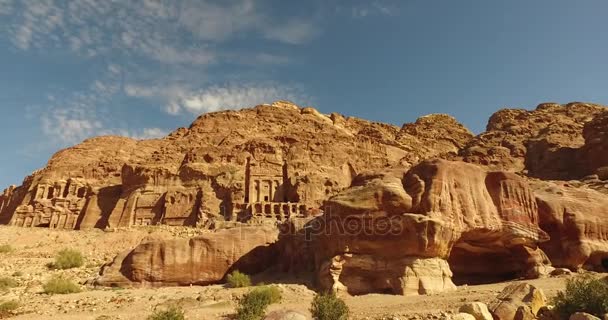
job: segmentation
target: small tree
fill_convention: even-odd
[[[43,289],[45,293],[50,294],[62,294],[77,293],[81,291],[80,287],[69,279],[65,278],[62,276],[55,276],[48,281],[43,285]]]
[[[81,253],[78,251],[70,249],[64,249],[59,251],[55,258],[55,261],[51,264],[49,266],[54,269],[68,269],[80,267],[84,264],[84,259]]]
[[[263,318],[267,308],[270,304],[279,302],[281,299],[281,294],[277,287],[271,286],[265,286],[254,289],[242,297],[242,298],[239,302],[239,306],[237,310],[236,320],[259,320]]]
[[[233,288],[238,288],[251,286],[251,280],[249,276],[237,270],[235,270],[228,275],[226,279],[229,286]]]
[[[601,318],[604,314],[608,313],[608,283],[606,279],[597,279],[591,276],[579,276],[579,277],[568,279],[566,283],[566,287],[565,291],[559,291],[553,302],[555,309],[562,319],[568,319],[570,315],[579,312],[583,312],[591,314]]]
[[[173,305],[164,310],[158,310],[148,317],[148,320],[184,320],[185,318],[185,313],[180,307]]]
[[[348,319],[349,309],[345,302],[341,299],[336,296],[332,291],[328,293],[320,293],[315,296],[312,303],[310,311],[314,319],[321,320],[344,320]]]

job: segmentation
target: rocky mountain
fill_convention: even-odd
[[[117,137],[98,137],[57,153],[45,168],[26,178],[22,186],[8,188],[0,198],[0,223],[22,226],[76,229],[97,228],[122,228],[159,224],[202,227],[211,231],[189,240],[149,241],[119,256],[102,269],[97,285],[179,285],[216,283],[234,268],[252,273],[267,270],[311,273],[318,287],[357,294],[384,292],[399,294],[425,294],[455,289],[454,283],[482,283],[522,277],[548,276],[555,268],[608,270],[608,136],[608,112],[605,107],[590,103],[540,104],[535,110],[503,109],[490,118],[486,132],[475,136],[450,116],[434,114],[399,127],[335,114],[323,115],[316,110],[281,101],[238,111],[224,111],[202,115],[188,128],[180,128],[163,139],[139,141]]]
[[[31,227],[38,226],[73,229],[120,227],[155,224],[186,225],[206,225],[230,221],[243,221],[255,214],[277,214],[303,216],[318,209],[324,201],[350,185],[353,178],[361,172],[392,167],[408,167],[421,159],[457,152],[473,137],[469,131],[449,116],[441,115],[428,116],[402,128],[335,114],[324,115],[312,108],[301,108],[286,101],[238,111],[226,111],[206,114],[195,120],[189,128],[179,128],[163,139],[137,141],[121,137],[97,137],[56,153],[45,168],[26,178],[22,186],[7,189],[1,199],[0,223]]]

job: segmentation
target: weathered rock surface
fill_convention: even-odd
[[[583,164],[584,171],[588,174],[597,174],[601,180],[608,180],[608,111],[604,111],[596,116],[590,121],[585,124],[583,131],[583,135],[585,143],[579,155],[581,164]]]
[[[449,319],[454,320],[475,320],[475,318],[473,315],[466,313],[456,313],[458,314],[451,315]]]
[[[474,316],[476,320],[493,320],[492,316],[489,311],[487,305],[481,302],[473,302],[465,304],[459,308],[459,312],[463,313],[467,313],[472,315]]]
[[[265,316],[264,320],[310,320],[311,318],[299,312],[290,310],[277,310],[279,311],[274,311],[269,313]]]
[[[99,276],[95,281],[96,285],[125,287],[132,286],[201,285],[217,283],[232,269],[237,269],[249,273],[254,273],[262,271],[277,262],[277,249],[274,245],[278,239],[278,232],[275,228],[261,227],[244,227],[240,228],[223,229],[189,239],[159,240],[145,241],[132,250],[127,251],[119,255],[110,263],[103,266]]]
[[[539,205],[540,227],[548,233],[550,240],[540,245],[554,266],[565,267],[575,270],[584,266],[601,271],[606,271],[608,255],[608,197],[603,193],[584,187],[574,187],[564,183],[539,182],[532,183]]]
[[[454,284],[498,281],[520,277],[539,277],[552,273],[555,267],[608,270],[608,155],[608,112],[604,106],[589,103],[541,104],[534,110],[506,109],[493,114],[485,132],[476,137],[448,115],[429,115],[401,127],[332,114],[327,116],[312,108],[302,108],[284,101],[238,111],[223,111],[202,115],[188,128],[180,128],[163,139],[139,140],[120,137],[97,137],[56,153],[45,168],[35,172],[18,187],[9,187],[0,196],[0,224],[70,229],[119,228],[148,225],[192,226],[219,231],[188,240],[150,241],[118,257],[104,269],[98,283],[106,285],[151,285],[209,283],[220,281],[228,270],[236,267],[259,271],[271,265],[286,271],[315,269],[320,287],[360,294],[380,291],[401,294],[425,294],[455,289]],[[244,235],[236,235],[234,230],[246,230]],[[522,309],[520,317],[530,316]]]
[[[586,143],[583,134],[583,126],[596,116],[605,111],[605,107],[595,104],[575,102],[564,105],[553,103],[542,103],[535,110],[531,111],[520,109],[504,109],[497,112],[490,118],[485,132],[474,138],[460,153],[465,161],[489,166],[494,169],[519,172],[525,170],[532,176],[547,179],[560,179],[579,178],[583,176],[587,170],[576,161],[578,150]]]
[[[599,320],[601,319],[597,317],[587,313],[582,312],[578,312],[573,314],[569,317],[569,320]]]
[[[351,188],[328,200],[325,216],[312,222],[310,229],[317,234],[316,258],[321,286],[328,289],[341,290],[354,294],[374,292],[390,292],[398,294],[424,294],[454,289],[452,271],[456,272],[459,278],[493,279],[523,272],[538,265],[548,264],[537,251],[538,243],[548,240],[546,233],[538,227],[538,211],[533,193],[523,179],[513,174],[501,172],[489,172],[478,166],[443,160],[425,161],[398,177],[398,172],[358,177]]]
[[[22,226],[43,226],[72,229],[118,227],[155,224],[211,226],[222,221],[249,220],[253,216],[287,218],[294,216],[302,217],[319,206],[323,201],[350,185],[353,177],[360,172],[394,166],[408,166],[422,159],[448,153],[456,153],[473,135],[450,116],[436,115],[399,128],[392,125],[371,122],[338,114],[324,115],[312,108],[301,108],[285,101],[238,111],[223,111],[202,115],[188,128],[181,128],[162,139],[138,141],[120,137],[97,137],[59,152],[52,157],[45,168],[26,178],[22,186],[8,188],[0,198],[0,223]]]
[[[488,305],[490,311],[494,317],[494,319],[501,320],[510,320],[515,318],[518,312],[521,319],[526,319],[530,313],[534,316],[538,313],[539,309],[546,305],[547,299],[542,290],[526,283],[515,283],[506,287],[496,298],[493,302]]]

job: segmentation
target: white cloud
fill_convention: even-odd
[[[168,135],[169,131],[164,129],[158,128],[144,128],[142,132],[139,134],[135,135],[131,135],[131,137],[139,139],[148,139],[161,138]]]
[[[276,40],[286,43],[293,44],[302,44],[310,41],[317,35],[319,31],[312,22],[300,20],[289,20],[288,22],[282,25],[268,26],[265,32],[265,37],[269,39]]]
[[[237,32],[255,27],[264,17],[257,11],[253,0],[225,1],[222,6],[206,1],[195,0],[197,1],[186,1],[184,6],[181,7],[178,21],[188,30],[190,31],[200,39],[207,40],[222,40],[228,38]]]
[[[47,106],[33,106],[30,117],[39,119],[43,131],[51,138],[65,145],[99,134],[118,134],[138,138],[157,137],[167,134],[162,128],[125,129],[127,123],[120,123],[108,109],[123,94],[159,103],[168,114],[197,113],[246,107],[282,99],[304,102],[310,101],[297,87],[269,82],[243,82],[244,74],[257,76],[256,70],[244,70],[237,78],[232,74],[213,74],[209,64],[234,63],[247,67],[290,63],[289,51],[282,50],[268,51],[279,44],[302,45],[314,39],[321,31],[314,19],[297,16],[276,16],[268,5],[256,0],[138,0],[128,1],[106,0],[0,0],[0,14],[11,14],[10,19],[3,20],[0,37],[7,37],[17,49],[44,52],[56,49],[79,57],[99,57],[91,62],[96,64],[102,61],[108,65],[96,79],[92,79],[84,91],[70,93],[60,92],[44,92],[50,96]],[[266,45],[244,50],[235,48],[230,41],[243,39],[263,41]],[[220,86],[210,84],[210,80],[238,79],[239,83]]]
[[[209,0],[144,0],[122,1],[92,0],[25,0],[14,2],[10,0],[0,0],[0,12],[14,12],[13,17],[6,30],[15,46],[24,50],[49,47],[66,48],[84,56],[97,56],[101,54],[118,53],[138,56],[167,64],[185,64],[206,65],[217,61],[220,53],[220,59],[233,59],[238,54],[221,49],[221,43],[236,36],[251,35],[290,44],[303,44],[313,39],[319,32],[312,19],[286,17],[279,19],[273,16],[262,3],[252,0],[213,1]],[[238,52],[250,56],[257,53]]]
[[[128,137],[139,140],[161,138],[167,135],[169,131],[165,129],[155,127],[138,129],[114,128],[100,117],[91,106],[83,104],[75,104],[75,105],[64,107],[52,107],[40,116],[43,133],[53,141],[61,145],[68,145],[78,143],[88,138],[103,135],[116,135]]]
[[[156,139],[166,137],[169,133],[169,131],[164,129],[158,128],[144,128],[140,130],[118,129],[108,129],[100,130],[96,135],[115,135],[127,137],[138,140]]]
[[[41,116],[42,129],[45,134],[63,143],[73,143],[81,141],[92,136],[102,128],[102,123],[89,115],[87,108],[82,105],[77,105],[65,108],[53,108],[49,110]]]
[[[13,28],[13,43],[19,48],[25,50],[30,48],[34,41],[43,41],[47,37],[53,39],[57,37],[57,35],[50,36],[49,32],[61,28],[64,24],[64,19],[63,14],[60,8],[56,6],[53,0],[23,0],[22,4],[23,6],[21,23]],[[4,6],[6,10],[15,11],[12,2],[7,2]]]
[[[274,84],[257,85],[259,84],[232,84],[225,86],[213,86],[200,90],[193,90],[177,86],[166,87],[150,86],[143,86],[130,84],[125,86],[125,92],[128,96],[152,99],[159,99],[165,102],[164,108],[167,113],[172,114],[177,114],[184,111],[194,114],[230,109],[236,109],[254,106],[259,104],[272,102],[278,100],[289,100],[299,102],[307,102],[311,99],[303,94],[299,87]]]
[[[392,16],[397,14],[397,9],[393,5],[386,1],[376,1],[372,2],[348,7],[338,7],[337,10],[339,12],[345,12],[350,15],[354,18],[364,18],[374,16]]]
[[[146,139],[157,138],[167,135],[168,131],[160,128],[154,127],[137,129],[125,128],[128,124],[123,121],[117,121],[111,110],[105,107],[112,104],[112,98],[121,90],[120,81],[122,69],[116,65],[109,65],[105,74],[95,81],[84,91],[65,94],[51,94],[47,96],[47,103],[44,107],[28,108],[28,117],[39,117],[43,133],[58,145],[63,146],[78,143],[88,138],[100,135],[118,135],[130,137],[136,139]],[[139,92],[143,94],[152,94],[149,92]]]
[[[0,0],[0,15],[4,15],[5,14],[7,15],[11,13],[13,4],[12,5],[12,0]]]

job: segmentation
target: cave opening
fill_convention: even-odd
[[[497,283],[517,279],[525,268],[525,260],[516,252],[503,246],[492,244],[492,241],[460,241],[453,247],[448,259],[448,263],[453,274],[452,281],[457,285],[475,285]]]
[[[604,258],[601,260],[601,264],[605,271],[608,271],[608,258]]]

